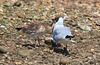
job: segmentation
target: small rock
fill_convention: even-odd
[[[80,62],[81,61],[77,61],[73,60],[75,61],[71,61],[71,65],[81,65]],[[83,65],[83,64],[82,63],[82,65]]]
[[[90,52],[93,53],[94,51],[94,49],[91,49]]]
[[[78,32],[78,30],[75,30],[75,32]]]
[[[5,28],[5,26],[1,25],[0,26],[1,28]]]
[[[7,53],[8,51],[4,46],[0,46],[0,53]]]
[[[100,19],[96,19],[94,20],[96,24],[96,25],[100,26]]]
[[[33,65],[35,63],[31,62],[28,62],[29,65]]]
[[[84,62],[88,62],[88,58],[86,58],[85,57]]]
[[[20,7],[22,4],[20,2],[16,2],[12,5],[15,6]]]
[[[32,46],[28,46],[28,49],[32,49],[33,47]]]
[[[93,58],[96,59],[96,55],[93,55]]]
[[[78,24],[79,28],[83,30],[86,29],[86,26]]]
[[[89,61],[90,64],[94,64],[94,61],[92,60]]]
[[[93,57],[89,57],[87,58],[91,60],[92,58]]]
[[[88,26],[86,26],[86,30],[91,31],[91,28]]]
[[[32,50],[21,50],[17,53],[20,55],[24,57],[28,56],[32,53],[34,53],[34,51]]]
[[[3,10],[0,6],[0,12],[3,12]]]
[[[16,45],[17,48],[22,48],[22,45]]]
[[[22,64],[22,62],[20,61],[16,61],[18,62],[13,62],[18,65]]]
[[[3,16],[4,19],[8,19],[8,17],[7,16]]]
[[[46,52],[49,50],[47,49],[42,50],[45,52]]]
[[[72,23],[72,26],[77,26],[77,23]]]
[[[70,63],[70,60],[67,58],[62,58],[59,63],[60,65],[62,65],[60,64],[65,65]]]
[[[46,37],[45,40],[51,40],[51,37]]]
[[[99,11],[95,12],[92,14],[95,15],[99,14]]]

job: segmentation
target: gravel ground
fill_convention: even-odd
[[[85,1],[78,0],[74,1],[64,0],[33,0],[35,1],[29,0],[0,0],[0,65],[100,65],[100,23],[100,1],[98,0],[83,0]],[[67,15],[69,17],[64,20],[64,25],[67,26],[71,27],[72,34],[76,37],[72,39],[76,41],[75,43],[70,43],[66,42],[68,45],[68,53],[65,53],[63,48],[64,48],[65,44],[63,44],[63,47],[59,47],[58,46],[58,51],[55,51],[53,47],[52,46],[51,37],[52,39],[52,33],[50,34],[46,34],[45,41],[41,36],[41,47],[37,47],[35,48],[33,44],[36,44],[37,46],[37,42],[35,43],[33,39],[33,38],[26,34],[25,35],[22,31],[18,31],[14,28],[20,27],[24,27],[32,23],[45,23],[45,22],[55,18],[57,15],[63,16]]]

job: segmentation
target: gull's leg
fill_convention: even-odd
[[[38,36],[38,41],[40,47],[40,40]]]
[[[35,41],[36,44],[36,38],[34,39]]]
[[[67,43],[66,45],[66,51],[67,49]]]
[[[61,45],[60,43],[57,44],[59,48]]]
[[[34,40],[36,44],[36,37]],[[37,45],[33,46],[36,47],[36,46]]]
[[[65,47],[64,46],[62,42],[61,44],[61,48]]]
[[[64,48],[64,53],[68,52],[67,49],[67,43],[66,46]]]
[[[57,47],[56,51],[58,52],[59,50],[58,49],[58,45],[61,44],[57,42]]]
[[[54,44],[54,51],[58,52],[58,43],[57,41],[55,46]]]

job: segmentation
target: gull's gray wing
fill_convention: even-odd
[[[71,33],[70,27],[65,27],[66,33],[68,36],[73,36]]]
[[[54,29],[56,30],[53,30],[53,39],[56,41],[60,39],[65,39],[65,38],[67,35],[72,36],[70,29],[70,27],[67,27],[59,26]]]

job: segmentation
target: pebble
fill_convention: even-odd
[[[96,59],[96,55],[93,55],[93,58]]]
[[[86,26],[78,24],[80,25],[78,25],[82,30],[86,29]]]
[[[95,15],[99,14],[99,11],[95,12],[92,14]]]
[[[87,58],[91,60],[92,58],[93,57],[89,57]]]
[[[33,47],[32,46],[28,46],[28,49],[32,49]]]
[[[94,49],[91,49],[90,52],[93,53],[94,51]]]
[[[28,56],[32,53],[34,53],[34,51],[32,50],[19,50],[18,54],[24,57]]]
[[[90,65],[91,64],[94,64],[94,61],[93,60],[89,60]]]
[[[86,26],[86,30],[91,31],[91,28],[88,26]]]
[[[3,10],[0,6],[0,11],[3,12]]]
[[[8,51],[4,46],[0,46],[0,53],[7,53]]]
[[[95,19],[95,21],[96,25],[100,26],[100,19]]]
[[[5,26],[1,25],[0,27],[3,28],[5,28]]]
[[[17,48],[22,48],[22,45],[16,45]]]
[[[75,32],[78,32],[78,30],[75,30]]]
[[[81,61],[71,61],[71,65],[81,65],[80,62]]]
[[[72,23],[72,26],[77,26],[77,23]]]
[[[67,58],[62,58],[59,63],[60,64],[65,65],[70,63],[70,60]]]
[[[20,7],[22,4],[20,2],[16,2],[12,5],[15,6]]]
[[[35,63],[31,62],[28,62],[29,65],[33,65]]]
[[[51,37],[46,37],[45,40],[51,40]]]
[[[4,19],[8,19],[8,17],[7,16],[3,16]]]

